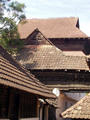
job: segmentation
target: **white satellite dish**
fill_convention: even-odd
[[[54,94],[58,97],[60,94],[60,90],[58,88],[54,88],[52,92],[54,93],[52,94]]]

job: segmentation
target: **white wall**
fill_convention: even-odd
[[[65,92],[66,95],[71,98],[78,101],[86,95],[86,93],[78,93],[72,92],[74,93],[69,92]]]

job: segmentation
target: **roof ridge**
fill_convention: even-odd
[[[74,19],[78,20],[79,18],[80,17],[76,17],[70,16],[72,17],[54,17],[42,18],[29,18],[25,20],[45,20],[48,19],[46,20],[53,19]]]

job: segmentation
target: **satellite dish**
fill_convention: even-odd
[[[54,93],[52,94],[54,94],[58,97],[60,94],[60,90],[58,88],[54,88],[52,92]]]

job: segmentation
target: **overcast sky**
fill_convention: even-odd
[[[90,36],[90,0],[16,0],[22,3],[25,3],[26,7],[25,12],[27,18],[46,18],[61,17],[79,17],[80,27],[80,29],[86,33],[86,34]]]

